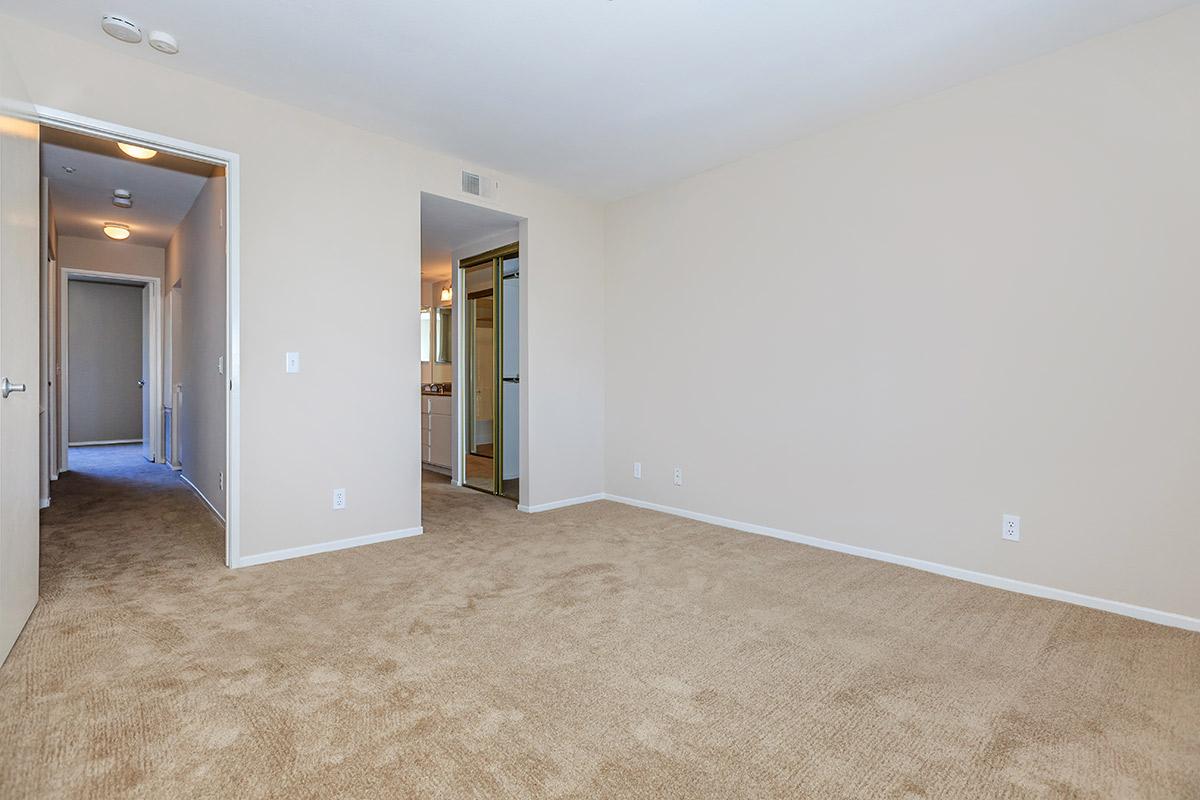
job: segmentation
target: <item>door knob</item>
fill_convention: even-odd
[[[145,385],[145,381],[141,379],[140,378],[137,382],[139,388],[143,388]]]
[[[0,397],[7,398],[13,392],[25,392],[27,389],[26,384],[14,384],[6,377],[4,377],[0,386]]]

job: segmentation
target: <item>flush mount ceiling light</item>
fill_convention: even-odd
[[[113,189],[113,196],[117,198],[127,199],[131,198],[131,193],[129,190],[121,189]]]
[[[149,35],[148,42],[152,48],[164,54],[171,55],[178,53],[179,49],[177,41],[173,36],[168,33],[161,31],[152,31]]]
[[[112,200],[113,205],[122,208],[131,208],[133,204],[131,198],[123,198],[114,196]]]
[[[123,42],[134,44],[139,43],[142,39],[142,34],[138,25],[130,20],[116,15],[107,15],[102,18],[102,28],[105,33]]]
[[[74,167],[64,165],[62,168],[63,171],[68,174],[72,174],[76,172],[76,168]]]
[[[447,286],[442,288],[440,295],[441,301],[446,302],[451,301],[452,297],[452,290],[450,286]]]
[[[104,234],[110,238],[116,240],[122,240],[127,239],[130,235],[130,230],[127,225],[116,223],[105,223],[102,229]]]
[[[141,160],[147,160],[156,156],[158,151],[148,148],[122,142],[118,142],[118,148],[127,155],[133,158]]]

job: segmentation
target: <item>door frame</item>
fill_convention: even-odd
[[[116,142],[125,142],[223,167],[226,173],[225,219],[226,238],[226,349],[228,353],[226,405],[225,525],[226,533],[225,566],[232,568],[240,564],[241,435],[240,390],[240,164],[237,153],[36,104],[34,123]]]
[[[60,266],[58,340],[61,344],[59,385],[60,389],[60,410],[59,471],[69,471],[69,449],[70,445],[69,422],[69,392],[70,372],[69,349],[69,295],[71,279],[132,286],[148,287],[150,292],[149,317],[143,324],[148,327],[149,370],[148,383],[150,401],[149,428],[151,453],[155,463],[164,463],[162,438],[163,420],[161,397],[163,374],[162,309],[161,278]]]

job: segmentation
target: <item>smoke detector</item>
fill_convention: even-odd
[[[152,31],[149,35],[148,42],[152,48],[162,53],[170,55],[178,53],[179,49],[177,41],[173,36],[168,33],[161,31]]]
[[[107,15],[102,18],[102,29],[109,35],[123,42],[136,44],[142,41],[142,32],[138,25],[130,20],[116,15]]]

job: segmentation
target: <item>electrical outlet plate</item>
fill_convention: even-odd
[[[634,462],[633,469],[633,476],[636,480],[641,478],[641,462]]]
[[[334,489],[333,496],[333,502],[332,506],[334,510],[341,510],[346,508],[346,491],[344,488]]]
[[[1002,519],[1002,538],[1009,541],[1020,541],[1020,517],[1015,515],[1005,514]]]
[[[675,467],[673,471],[673,482],[675,486],[681,486],[683,482],[683,475],[681,467]]]

